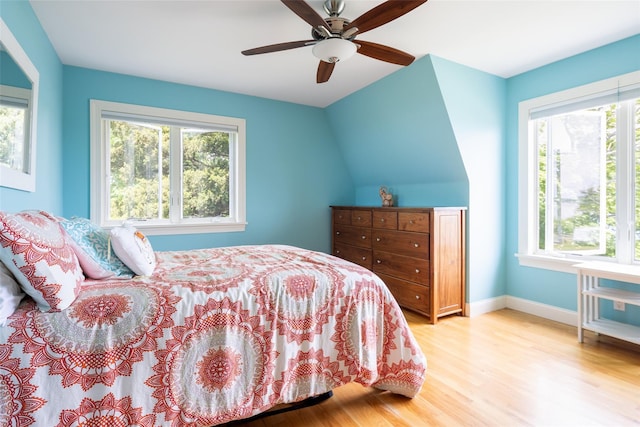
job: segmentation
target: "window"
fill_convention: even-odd
[[[584,260],[601,260],[627,264],[640,263],[640,71],[630,74],[538,98],[521,102],[519,108],[520,161],[519,166],[519,257],[521,264],[570,272],[571,265]]]
[[[10,86],[0,85],[0,165],[12,169],[23,172],[29,172],[29,156],[28,146],[23,142],[29,138],[29,126],[30,122],[29,113],[29,105],[31,94],[31,90]]]
[[[91,105],[91,191],[91,219],[106,228],[129,221],[149,234],[181,234],[207,232],[242,231],[245,226],[245,123],[242,119],[92,100]]]

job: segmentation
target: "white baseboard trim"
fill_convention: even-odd
[[[499,297],[491,298],[474,302],[472,303],[467,303],[466,308],[466,313],[468,317],[473,317],[481,315],[489,312],[496,311],[501,309],[506,308],[507,304],[506,296],[501,296]]]
[[[504,308],[508,308],[527,313],[572,326],[577,326],[578,317],[577,312],[549,305],[511,296],[503,296],[499,297],[487,299],[467,304],[467,316],[472,317]]]
[[[578,318],[577,312],[553,306],[511,296],[507,296],[507,307],[516,310],[524,312],[572,326],[577,326]]]

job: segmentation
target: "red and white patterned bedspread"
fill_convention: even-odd
[[[292,402],[323,393],[348,382],[355,382],[412,397],[420,390],[425,378],[426,360],[411,333],[400,310],[384,283],[368,270],[326,254],[280,245],[230,247],[179,252],[157,252],[158,266],[153,276],[122,280],[86,281],[76,301],[63,312],[40,313],[31,300],[25,301],[0,331],[0,426],[77,426],[81,425],[138,426],[210,426],[255,415],[281,403]]]

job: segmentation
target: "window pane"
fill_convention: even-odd
[[[611,160],[608,155],[606,127],[607,115],[604,107],[554,116],[536,120],[536,133],[538,141],[539,201],[539,249],[552,252],[591,254],[602,254],[606,253],[607,229],[607,165],[609,160],[615,162],[615,149]],[[615,179],[615,166],[612,175],[611,179]]]
[[[546,188],[547,190],[547,153],[548,139],[547,130],[548,128],[546,120],[535,120],[536,141],[538,148],[538,235],[538,249],[544,251],[546,247],[546,223],[547,217],[546,213],[547,197]]]
[[[230,172],[229,168],[230,150],[230,140],[234,135],[226,132],[192,129],[183,129],[181,133],[183,152],[183,218],[229,217]]]
[[[0,106],[0,164],[16,170],[24,171],[25,166],[24,162],[25,116],[26,109],[13,107]]]
[[[154,125],[124,121],[109,120],[110,139],[110,171],[111,179],[109,184],[110,204],[109,220],[125,220],[130,218],[145,219],[168,219],[169,207],[168,199],[169,195],[168,155],[169,153],[168,128],[162,128]]]

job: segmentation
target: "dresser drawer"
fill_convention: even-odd
[[[333,212],[333,220],[334,224],[338,224],[349,225],[351,224],[351,210],[343,209],[334,209]]]
[[[374,272],[393,276],[397,278],[403,279],[420,284],[425,285],[429,284],[429,260],[404,256],[391,253],[373,250],[373,270]]]
[[[373,222],[372,227],[378,229],[387,229],[396,230],[398,225],[398,217],[396,211],[373,211]]]
[[[430,217],[428,212],[398,212],[398,229],[404,231],[420,232],[425,233],[429,232],[430,226]]]
[[[450,207],[375,207],[345,205],[332,207],[332,252],[337,256],[371,270],[383,279],[401,307],[426,315],[433,325],[443,316],[465,312],[465,289],[466,279],[465,256],[466,252],[465,233],[465,208]]]
[[[429,234],[398,231],[382,230],[374,230],[372,234],[372,248],[388,252],[392,252],[403,255],[426,259],[429,259]]]
[[[382,274],[378,275],[385,283],[400,306],[429,315],[430,314],[429,309],[430,305],[429,296],[429,286],[421,285],[409,282],[390,276]]]
[[[371,247],[371,228],[355,227],[336,224],[334,228],[334,242],[337,243],[347,244],[370,249]]]
[[[372,266],[372,253],[370,249],[361,248],[349,245],[335,243],[334,247],[334,251],[333,255],[362,266],[370,270],[371,270]]]
[[[351,211],[351,225],[356,226],[367,227],[371,227],[372,223],[372,214],[371,210],[359,210],[355,209]]]

